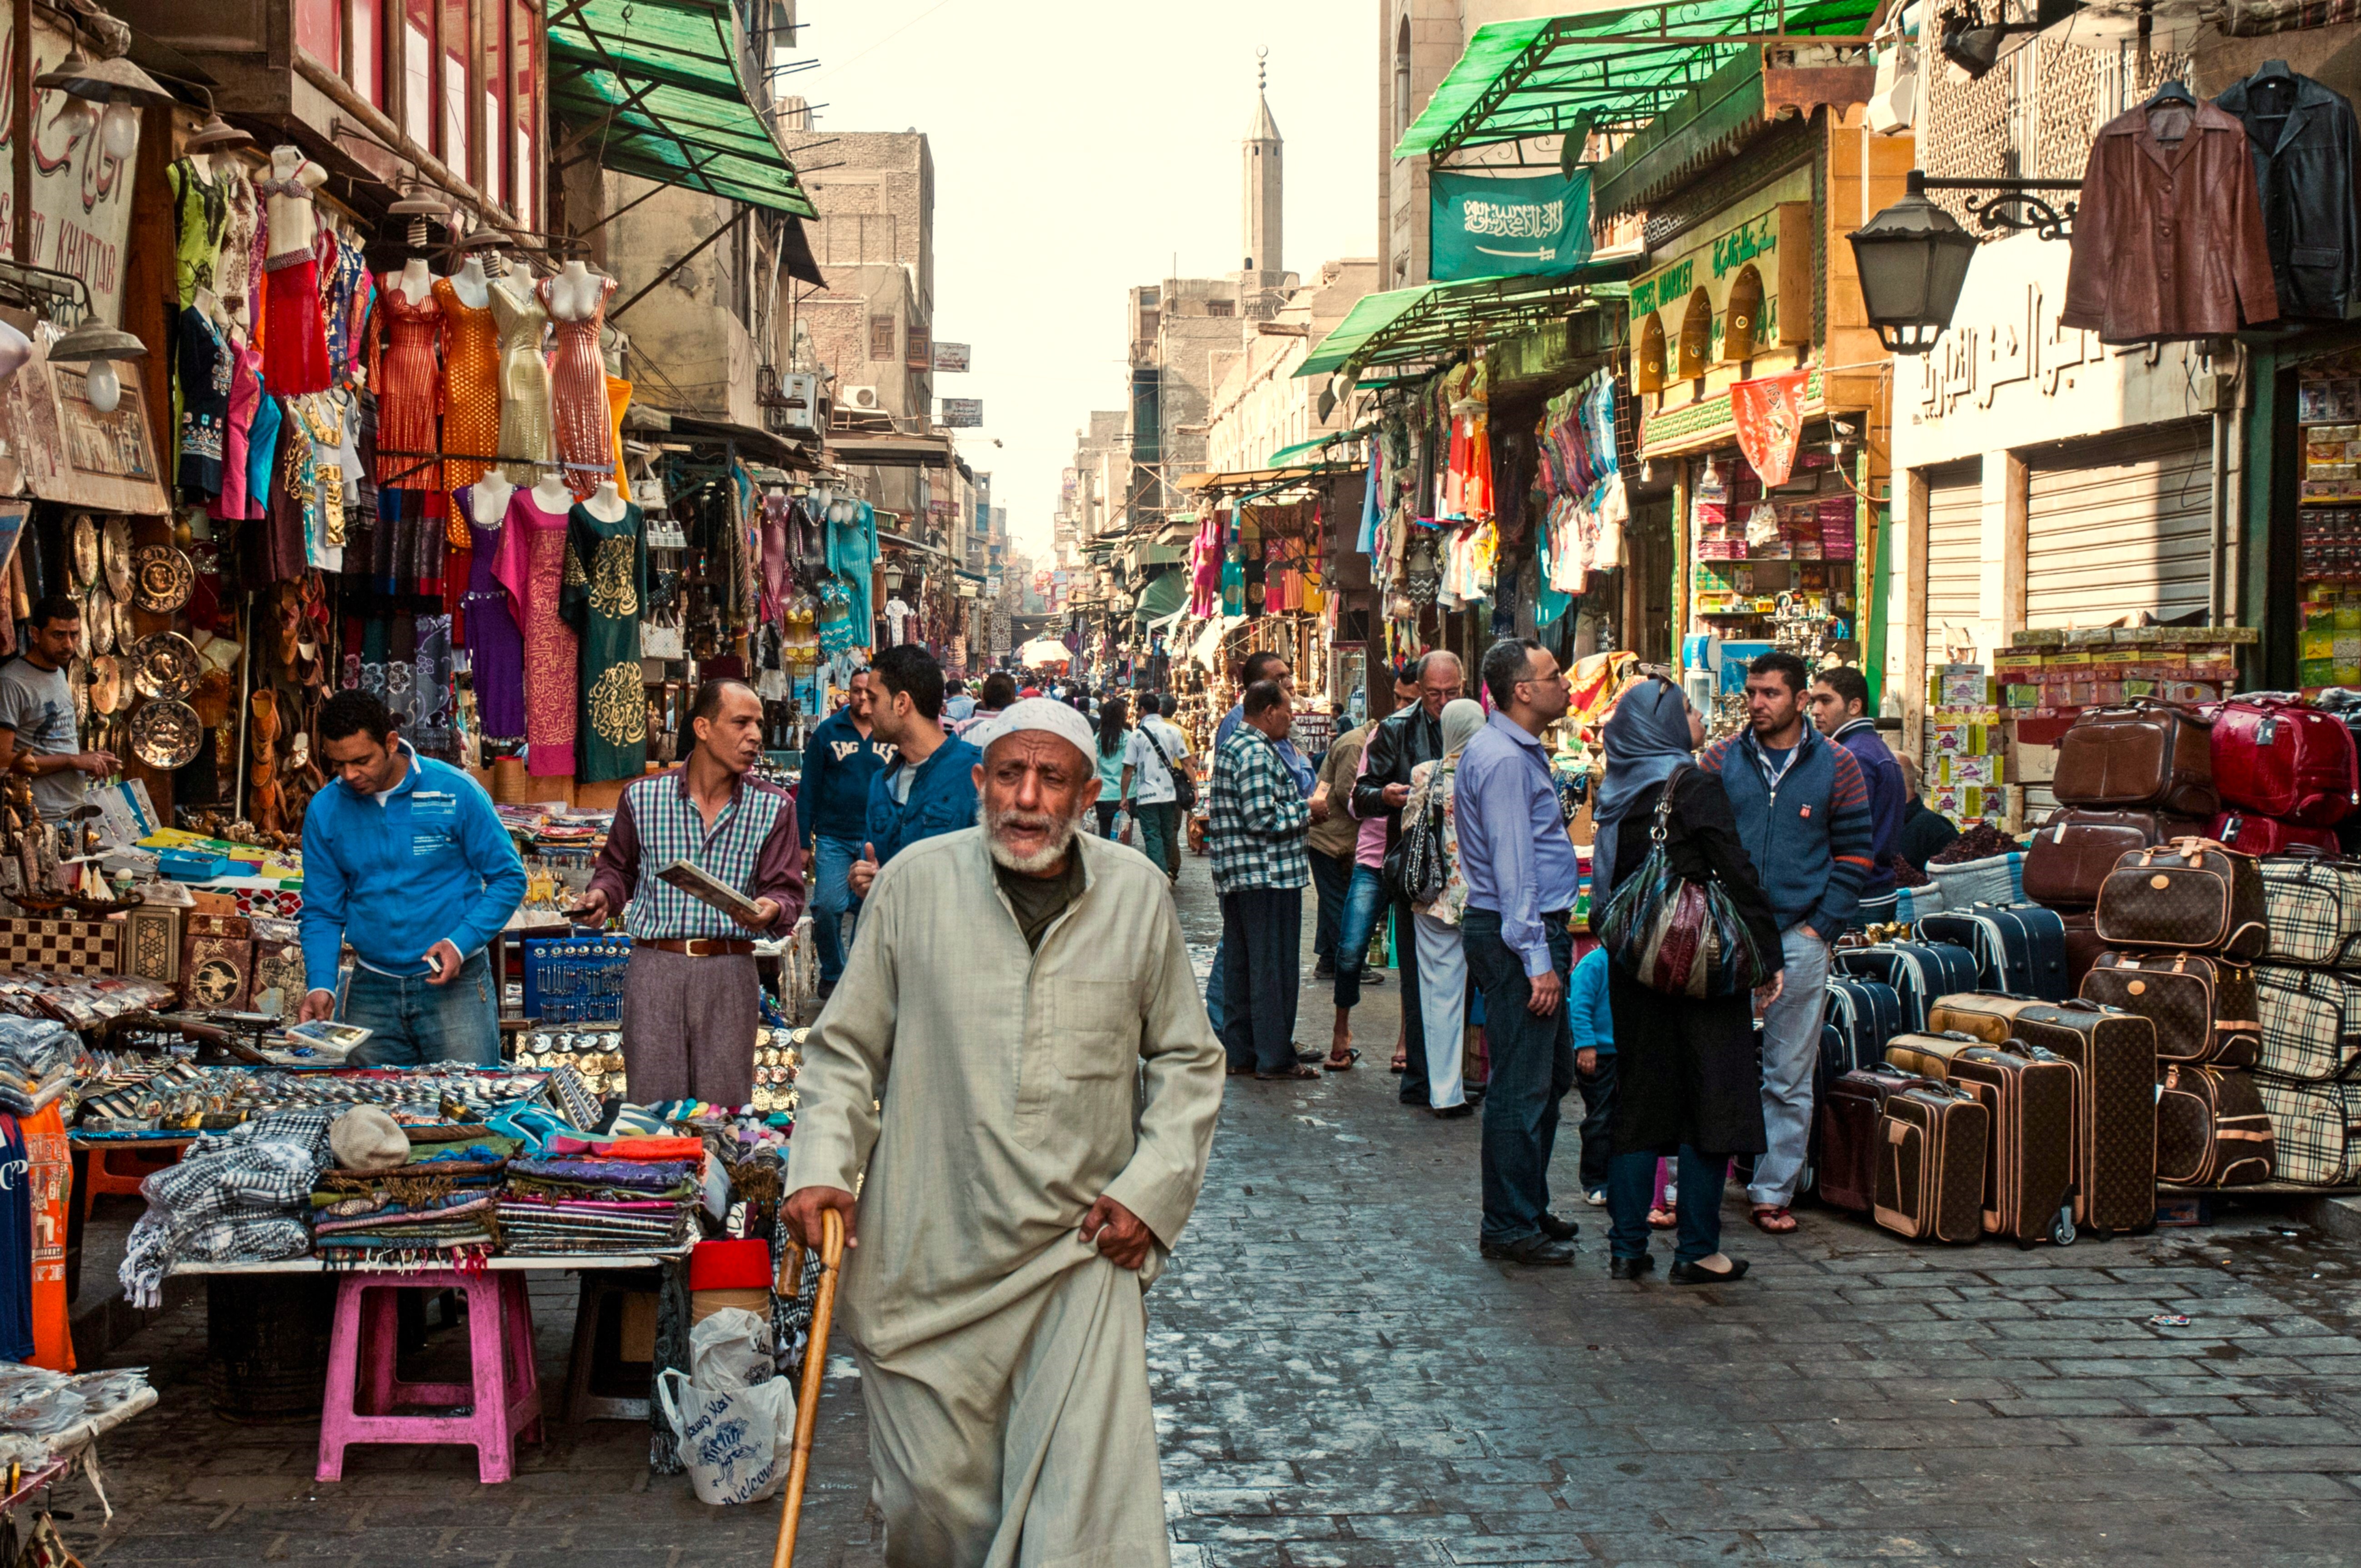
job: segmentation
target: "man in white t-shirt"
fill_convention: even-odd
[[[1141,851],[1166,872],[1168,879],[1177,883],[1180,824],[1174,769],[1185,768],[1191,754],[1186,740],[1170,719],[1178,709],[1175,697],[1166,693],[1149,708],[1148,697],[1142,699],[1143,717],[1132,734],[1122,779],[1123,802],[1139,826]]]

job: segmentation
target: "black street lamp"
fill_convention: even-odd
[[[1925,354],[1949,325],[1978,241],[1955,220],[1926,196],[1924,172],[1911,170],[1905,195],[1850,236],[1866,312],[1884,347],[1894,354]]]

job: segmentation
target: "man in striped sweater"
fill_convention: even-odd
[[[1800,658],[1775,651],[1751,663],[1745,687],[1751,728],[1706,750],[1699,764],[1720,778],[1760,883],[1780,924],[1785,969],[1783,992],[1763,1014],[1762,1091],[1768,1151],[1758,1157],[1749,1189],[1753,1223],[1770,1234],[1784,1234],[1796,1228],[1789,1208],[1806,1159],[1831,943],[1851,920],[1872,864],[1873,828],[1867,784],[1853,754],[1821,736],[1806,719],[1804,697],[1811,674]]]

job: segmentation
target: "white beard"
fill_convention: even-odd
[[[989,852],[995,864],[1020,874],[1038,875],[1056,866],[1070,850],[1082,819],[1079,814],[1051,824],[1041,848],[1029,853],[1020,852],[1003,841],[1003,830],[1013,826],[1033,827],[1047,815],[1015,811],[994,813],[985,803],[979,801],[976,822],[984,830]]]

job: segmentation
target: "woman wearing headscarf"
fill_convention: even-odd
[[[1440,716],[1443,755],[1414,766],[1403,817],[1405,828],[1439,810],[1444,875],[1440,891],[1431,902],[1411,904],[1420,989],[1420,1008],[1428,1047],[1431,1110],[1437,1118],[1458,1118],[1473,1113],[1462,1082],[1467,971],[1459,922],[1467,892],[1459,869],[1455,800],[1455,779],[1463,751],[1487,722],[1481,703],[1463,697],[1446,704]]]
[[[1721,1196],[1731,1157],[1766,1147],[1752,1001],[1776,998],[1781,960],[1777,925],[1738,834],[1734,817],[1719,780],[1687,764],[1705,737],[1703,724],[1672,681],[1650,675],[1627,689],[1604,728],[1606,774],[1600,788],[1592,909],[1603,911],[1616,886],[1638,872],[1649,856],[1658,805],[1671,790],[1664,846],[1673,870],[1689,881],[1720,883],[1772,973],[1754,994],[1703,999],[1671,996],[1649,988],[1618,964],[1610,964],[1608,983],[1618,1074],[1608,1185],[1612,1277],[1637,1280],[1652,1266],[1648,1217],[1658,1158],[1677,1150],[1678,1229],[1670,1278],[1674,1284],[1728,1283],[1750,1266],[1719,1253]]]

